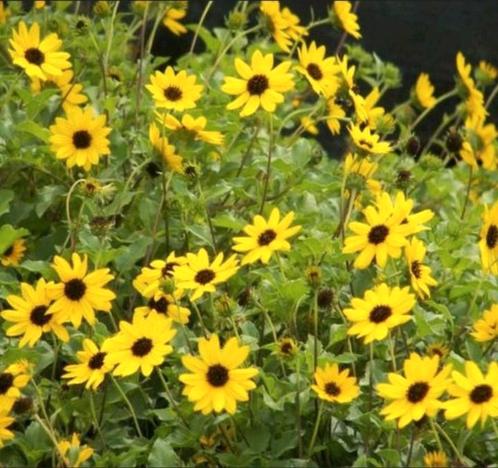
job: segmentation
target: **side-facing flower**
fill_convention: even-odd
[[[379,135],[372,132],[370,127],[366,126],[362,129],[360,126],[351,124],[348,130],[353,142],[357,148],[367,153],[376,154],[385,154],[390,152],[392,148],[389,142],[381,141]]]
[[[8,416],[8,411],[1,407],[0,412],[0,447],[2,447],[4,442],[10,440],[14,438],[14,434],[9,428],[15,421],[13,417]]]
[[[361,38],[360,27],[358,21],[358,17],[352,10],[352,4],[350,1],[336,0],[333,3],[333,10],[341,28],[347,33],[356,39]]]
[[[156,113],[157,120],[168,129],[177,132],[183,132],[192,136],[193,140],[202,141],[214,145],[223,145],[224,137],[222,133],[217,131],[211,131],[205,130],[207,123],[207,119],[202,116],[196,118],[187,113],[183,114],[180,120],[170,114],[163,115]]]
[[[183,172],[183,159],[180,155],[176,154],[175,146],[171,145],[166,137],[162,136],[160,131],[154,122],[149,125],[149,139],[155,149],[162,157],[169,169],[174,172],[181,173]]]
[[[317,394],[320,399],[335,403],[348,403],[358,397],[360,391],[355,378],[351,376],[349,369],[340,370],[338,364],[334,363],[328,363],[323,367],[318,367],[314,374],[315,385],[310,386]]]
[[[435,451],[431,452],[427,452],[423,459],[425,468],[446,468],[451,465],[448,463],[448,459],[445,453],[441,451]]]
[[[15,402],[21,395],[21,391],[28,383],[31,377],[29,371],[29,363],[26,361],[18,361],[18,362],[11,364],[0,373],[0,411],[9,412]]]
[[[476,341],[481,342],[485,342],[493,340],[498,338],[498,304],[493,304],[489,309],[484,311],[482,318],[478,320],[474,323],[472,335]]]
[[[26,250],[26,241],[23,239],[17,239],[0,255],[0,261],[3,266],[18,266],[23,257]]]
[[[485,272],[489,272],[493,274],[498,274],[498,202],[495,202],[490,209],[486,204],[482,218],[484,223],[481,229],[480,236],[479,246],[481,257],[481,261],[482,267]]]
[[[437,282],[431,275],[431,268],[423,264],[426,252],[426,248],[422,241],[415,238],[412,238],[408,245],[405,248],[405,255],[408,265],[411,283],[413,289],[421,298],[430,297],[430,293],[429,286],[436,286]]]
[[[71,440],[67,440],[65,439],[58,442],[57,447],[58,451],[62,456],[65,464],[74,468],[79,468],[81,465],[83,463],[91,458],[94,452],[93,448],[86,445],[81,445],[81,443],[78,434],[74,433],[73,432]]]
[[[165,14],[163,18],[163,25],[168,29],[174,34],[178,36],[187,33],[187,30],[185,26],[178,21],[186,17],[188,2],[186,1],[181,1],[173,3],[174,6],[167,8]]]
[[[178,290],[171,294],[167,294],[159,290],[148,300],[148,301],[146,306],[138,307],[135,310],[140,313],[147,315],[152,312],[162,314],[167,317],[178,323],[185,324],[189,323],[189,317],[191,313],[189,309],[180,305],[180,300],[183,295],[183,292]]]
[[[421,107],[426,109],[431,108],[435,105],[436,99],[434,96],[434,87],[430,81],[429,75],[425,73],[421,73],[418,78],[415,87],[415,95],[417,100]]]

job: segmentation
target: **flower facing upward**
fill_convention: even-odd
[[[489,272],[493,274],[498,274],[498,201],[489,209],[486,204],[483,219],[484,223],[481,229],[480,236],[479,246],[481,257],[481,261],[482,267],[485,272]]]
[[[62,282],[47,285],[49,296],[55,301],[48,310],[65,321],[70,321],[75,327],[79,327],[83,318],[91,325],[96,323],[95,311],[111,312],[111,302],[116,296],[112,291],[103,287],[114,278],[109,272],[109,268],[102,268],[87,274],[88,267],[87,256],[81,257],[76,253],[72,253],[72,265],[63,258],[56,255],[52,265]]]
[[[7,296],[7,301],[13,309],[7,309],[1,312],[1,316],[7,321],[13,323],[6,331],[6,336],[22,336],[19,343],[19,347],[24,347],[26,344],[31,347],[35,345],[39,340],[43,333],[53,332],[60,339],[65,342],[69,341],[69,336],[67,331],[62,324],[64,319],[60,316],[47,313],[51,303],[48,292],[47,284],[44,279],[39,279],[35,287],[25,283],[21,283],[21,288],[22,296],[11,295]]]
[[[19,66],[24,69],[28,76],[32,78],[36,77],[42,80],[46,80],[48,75],[58,76],[62,74],[63,70],[71,68],[70,57],[69,53],[59,51],[62,45],[62,41],[58,38],[57,34],[53,33],[40,40],[40,27],[36,22],[28,29],[23,21],[20,21],[18,30],[13,32],[13,37],[8,41],[12,47],[9,51],[14,64]]]
[[[338,364],[334,363],[332,364],[327,364],[322,368],[317,368],[314,374],[315,384],[310,387],[317,393],[319,398],[330,402],[345,403],[349,403],[359,395],[360,391],[355,378],[349,375],[349,369],[340,370]]]
[[[112,373],[117,376],[128,376],[140,370],[143,375],[147,377],[152,373],[154,367],[162,364],[166,356],[174,350],[169,343],[176,334],[176,330],[172,328],[172,320],[154,312],[146,316],[142,313],[135,311],[133,316],[132,323],[120,320],[118,333],[104,342],[100,349],[107,354],[106,359],[108,365],[116,366]]]
[[[243,258],[241,264],[243,265],[256,262],[260,259],[262,263],[267,264],[273,253],[277,251],[289,251],[291,247],[287,239],[295,235],[301,230],[301,226],[297,225],[291,227],[294,217],[294,212],[290,212],[280,220],[280,211],[274,207],[267,222],[260,214],[253,217],[253,223],[246,226],[243,230],[247,235],[243,237],[234,237],[235,244],[233,250],[240,252],[247,252]]]
[[[86,445],[82,445],[77,434],[73,432],[71,440],[61,440],[57,445],[58,450],[62,456],[65,464],[74,468],[79,468],[81,464],[88,460],[92,457],[94,450]]]
[[[457,371],[452,371],[453,384],[449,386],[448,393],[454,398],[444,403],[445,415],[446,419],[450,420],[461,416],[467,413],[467,418],[466,423],[468,428],[472,428],[480,418],[482,425],[488,417],[498,418],[498,363],[492,361],[485,376],[474,361],[465,361],[465,375]]]
[[[10,265],[14,266],[18,266],[23,257],[26,250],[25,244],[25,240],[21,239],[16,239],[2,254],[0,257],[0,261],[4,267]]]
[[[187,262],[186,264],[176,267],[174,271],[175,286],[180,289],[193,290],[190,298],[193,302],[207,292],[211,293],[216,290],[216,285],[226,281],[238,271],[238,261],[235,255],[230,256],[224,263],[223,261],[224,257],[223,253],[219,253],[214,260],[210,263],[207,251],[202,247],[197,254],[191,253],[186,253]]]
[[[13,364],[12,364],[0,373],[0,411],[4,411],[9,412],[17,398],[21,396],[20,390],[26,386],[31,378],[29,372],[29,364],[25,361],[19,361]]]
[[[403,428],[411,422],[420,420],[426,415],[430,417],[434,417],[443,404],[439,399],[446,390],[451,381],[448,377],[451,371],[451,366],[446,366],[439,372],[439,356],[429,357],[422,357],[415,353],[411,353],[409,358],[405,360],[403,366],[404,376],[394,373],[388,373],[389,383],[381,383],[377,385],[377,392],[381,397],[392,401],[382,409],[380,414],[385,416],[386,420],[398,419],[398,428]]]
[[[348,335],[355,335],[364,339],[365,345],[375,340],[383,340],[388,334],[390,329],[407,322],[411,320],[410,312],[415,304],[415,296],[409,292],[407,287],[402,289],[398,287],[390,288],[385,282],[366,291],[362,299],[355,297],[351,300],[351,307],[344,310],[344,314],[353,325],[348,330]]]
[[[175,146],[171,145],[166,137],[162,136],[160,131],[155,123],[151,123],[149,127],[149,137],[150,141],[155,149],[162,157],[169,169],[174,172],[181,173],[183,172],[183,159],[180,155],[176,154]]]
[[[182,356],[182,363],[191,373],[180,374],[179,380],[186,385],[182,393],[188,400],[195,403],[194,410],[207,414],[213,412],[219,413],[224,410],[231,414],[236,412],[238,401],[248,401],[248,391],[257,387],[251,379],[259,373],[255,367],[239,368],[246,359],[250,350],[249,346],[240,346],[236,338],[230,338],[221,348],[217,334],[213,334],[209,339],[203,338],[199,340],[199,357],[188,355]]]
[[[489,310],[484,311],[482,318],[478,320],[474,323],[472,335],[476,341],[480,342],[484,342],[493,340],[498,338],[498,304],[493,304]]]
[[[282,62],[273,69],[274,58],[272,53],[264,55],[257,49],[251,57],[251,66],[238,58],[235,59],[235,67],[237,72],[242,78],[226,77],[221,89],[226,93],[232,95],[238,95],[236,99],[227,105],[227,109],[236,109],[243,107],[240,113],[243,117],[248,116],[256,112],[260,106],[267,112],[274,112],[277,104],[283,103],[284,99],[283,93],[293,88],[294,84],[292,79],[292,75],[288,72],[291,65],[290,61]]]
[[[14,418],[7,415],[8,413],[4,408],[0,408],[0,447],[2,447],[4,441],[10,440],[14,438],[14,433],[8,428],[15,422]]]
[[[405,249],[405,255],[408,265],[412,287],[417,294],[421,297],[430,297],[430,293],[429,286],[433,286],[437,285],[437,281],[431,276],[431,269],[422,263],[426,253],[426,248],[423,243],[423,242],[413,237]]]
[[[333,8],[335,15],[339,22],[341,27],[344,31],[352,36],[356,39],[361,38],[360,27],[358,23],[358,17],[352,10],[352,5],[350,1],[335,0],[333,3]]]
[[[85,388],[96,390],[103,381],[106,374],[112,370],[112,366],[106,363],[106,353],[101,351],[93,341],[89,339],[84,339],[83,344],[83,350],[77,352],[77,356],[80,364],[67,365],[64,369],[66,373],[62,377],[66,379],[72,379],[67,382],[70,385],[85,383]]]
[[[299,65],[296,69],[306,77],[315,92],[326,97],[330,97],[336,93],[339,83],[337,76],[339,68],[334,57],[325,57],[326,51],[325,46],[317,46],[314,40],[309,47],[304,44],[298,49]]]
[[[367,126],[362,129],[360,126],[352,124],[348,129],[350,135],[354,143],[359,149],[372,154],[385,154],[391,151],[391,147],[389,142],[381,141],[379,135],[372,133],[371,129]]]
[[[434,87],[430,81],[429,75],[425,73],[421,73],[418,78],[415,87],[415,95],[419,104],[426,109],[431,108],[436,104],[436,99],[433,94],[434,94]]]
[[[172,67],[168,66],[164,72],[156,71],[150,78],[150,84],[145,85],[152,95],[157,108],[162,108],[174,110],[179,112],[196,107],[196,102],[200,99],[204,86],[196,83],[196,75],[188,75],[186,71],[182,70],[176,73]]]
[[[171,114],[161,115],[156,113],[159,122],[163,124],[168,129],[177,132],[183,132],[192,136],[194,140],[198,141],[199,140],[215,145],[222,145],[224,140],[223,135],[217,131],[211,131],[205,130],[207,123],[207,119],[202,116],[196,118],[187,113],[182,115],[181,121],[172,115]]]
[[[445,453],[441,451],[435,451],[433,452],[427,452],[423,459],[425,468],[446,468],[450,466],[448,459]]]
[[[72,106],[66,111],[66,118],[56,117],[56,123],[50,127],[51,136],[50,137],[51,149],[56,155],[56,159],[65,159],[66,163],[69,168],[76,166],[83,167],[86,171],[90,170],[92,165],[98,165],[100,156],[110,154],[109,143],[107,136],[111,131],[110,127],[106,127],[106,119],[105,115],[101,115],[95,116],[93,109],[89,108],[83,109]]]
[[[168,29],[174,34],[178,36],[179,35],[187,33],[187,29],[178,20],[182,19],[186,16],[186,12],[188,4],[188,1],[181,1],[176,3],[182,8],[168,7],[163,18],[163,25]]]

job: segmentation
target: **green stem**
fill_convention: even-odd
[[[174,410],[188,429],[190,429],[187,421],[184,416],[179,409],[177,402],[175,401],[167,383],[162,372],[160,368],[156,368],[157,373],[165,390],[165,392],[170,403]]]
[[[314,334],[314,372],[315,372],[318,365],[318,300],[317,302],[318,294],[318,290],[315,290],[314,296],[313,299],[313,312]]]
[[[208,334],[207,329],[204,323],[201,312],[200,311],[195,302],[191,302],[192,305],[197,316],[202,329],[203,334],[205,338],[208,338]]]
[[[438,447],[441,452],[444,452],[444,450],[440,439],[434,423],[433,418],[428,418],[432,430],[437,443]]]
[[[469,165],[469,174],[466,192],[465,198],[460,218],[462,220],[464,219],[466,211],[468,204],[470,193],[472,181],[473,171],[472,166]]]
[[[318,411],[316,418],[313,432],[311,440],[309,445],[308,452],[308,458],[311,458],[312,453],[316,440],[321,420],[324,405],[322,401],[320,401],[320,403]]]
[[[461,454],[450,437],[438,423],[434,421],[433,424],[439,431],[446,441],[450,446],[458,459],[463,466],[465,466],[465,465],[462,454]],[[429,418],[431,422],[432,424],[432,418]]]
[[[269,116],[269,136],[268,134],[269,142],[267,164],[263,190],[261,205],[259,211],[260,215],[263,211],[266,199],[269,182],[270,178],[271,164],[272,157],[273,135],[273,122],[272,113]]]
[[[457,91],[458,90],[454,89],[442,95],[438,98],[433,106],[425,109],[412,124],[409,128],[409,132],[413,131],[418,124],[423,121],[425,117],[441,103],[446,100],[456,95],[457,95]]]
[[[132,405],[130,401],[117,381],[112,375],[111,377],[112,381],[128,407],[129,410],[133,419],[137,434],[138,434],[142,439],[143,435],[140,428],[136,414]]]
[[[200,30],[205,19],[208,13],[214,2],[211,0],[209,1],[208,1],[205,7],[197,25],[190,49],[188,53],[189,54],[193,54],[194,50]]]

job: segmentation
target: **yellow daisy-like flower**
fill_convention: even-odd
[[[327,97],[333,96],[336,93],[339,83],[337,76],[339,69],[335,57],[325,57],[326,51],[325,46],[317,46],[313,40],[309,48],[304,43],[300,49],[298,49],[299,65],[295,68],[306,77],[313,89],[318,94]]]
[[[395,212],[402,216],[402,224],[406,235],[411,235],[430,229],[424,225],[434,217],[434,211],[427,209],[412,214],[414,203],[413,199],[406,198],[403,192],[399,191],[396,195],[393,204]],[[379,203],[380,197],[377,198],[377,203]]]
[[[480,236],[479,246],[481,257],[481,261],[482,267],[485,272],[489,272],[493,274],[498,274],[498,202],[495,202],[490,210],[486,204],[483,218],[484,223],[481,229]]]
[[[498,418],[498,362],[492,362],[489,366],[487,374],[485,376],[474,361],[465,361],[465,375],[457,371],[452,371],[453,384],[449,386],[448,393],[454,398],[444,403],[445,415],[446,419],[451,420],[467,414],[466,426],[470,429],[480,420],[483,426],[488,417]]]
[[[340,74],[342,78],[343,86],[349,90],[354,88],[354,77],[356,66],[352,65],[351,67],[348,67],[348,63],[349,57],[345,53],[342,58],[337,58]]]
[[[186,71],[182,70],[176,73],[172,67],[168,66],[164,72],[156,71],[150,78],[150,84],[146,85],[147,90],[151,93],[157,108],[164,108],[182,112],[182,111],[196,107],[196,102],[200,99],[204,86],[196,83],[196,75],[188,75]]]
[[[187,33],[187,30],[185,26],[178,21],[181,20],[186,16],[186,12],[188,4],[187,0],[174,3],[175,7],[171,7],[167,9],[163,18],[163,25],[168,29],[174,34],[178,36]]]
[[[484,95],[476,86],[474,81],[471,77],[471,73],[472,69],[471,65],[465,62],[465,58],[461,52],[457,52],[456,63],[458,73],[463,83],[467,93],[466,108],[469,116],[480,119],[484,119],[486,117],[487,113],[484,103]]]
[[[351,124],[348,130],[354,144],[360,149],[368,153],[375,154],[385,154],[391,151],[391,147],[389,142],[381,141],[379,135],[373,133],[369,127],[367,126],[362,129],[360,126]]]
[[[85,388],[96,390],[103,381],[106,374],[113,369],[106,361],[106,353],[99,350],[98,346],[91,339],[84,339],[83,344],[83,350],[76,353],[80,364],[67,365],[64,369],[66,373],[62,377],[65,379],[72,379],[67,383],[70,385],[85,383]]]
[[[304,130],[312,135],[318,135],[319,131],[319,130],[314,119],[313,119],[308,116],[301,117],[300,124]]]
[[[146,317],[143,313],[135,311],[133,316],[132,323],[120,321],[119,326],[120,331],[112,337],[104,341],[101,350],[107,353],[106,362],[112,366],[117,365],[112,374],[119,376],[127,376],[139,371],[146,377],[151,374],[155,366],[161,365],[166,357],[174,350],[169,343],[176,334],[176,330],[172,326],[172,320],[155,312],[149,313]]]
[[[65,321],[69,321],[78,329],[83,318],[91,325],[96,323],[95,311],[111,312],[111,302],[116,296],[111,290],[103,287],[114,278],[109,272],[109,268],[104,268],[88,273],[88,263],[86,254],[82,258],[76,253],[72,253],[72,265],[60,256],[55,256],[52,266],[56,271],[61,281],[60,283],[47,285],[50,298],[55,301],[49,308],[49,313],[53,313]]]
[[[431,268],[423,264],[423,262],[426,252],[426,248],[422,241],[415,238],[412,238],[408,245],[405,248],[405,256],[408,264],[412,288],[421,298],[430,297],[430,293],[429,286],[436,286],[437,282],[431,275]]]
[[[430,81],[429,75],[426,73],[421,73],[418,78],[415,87],[415,95],[418,102],[422,107],[426,109],[431,108],[435,105],[436,99],[434,96],[434,87]]]
[[[9,412],[15,402],[21,395],[21,391],[28,383],[30,379],[29,368],[27,361],[19,361],[7,367],[4,371],[0,373],[0,411]]]
[[[295,341],[291,338],[281,338],[278,343],[277,354],[278,354],[283,357],[288,357],[292,356],[296,354],[298,350],[298,347]]]
[[[448,459],[445,453],[441,451],[435,451],[431,452],[427,452],[423,459],[425,468],[446,468],[450,466]]]
[[[57,117],[54,125],[50,127],[51,136],[50,137],[51,149],[56,154],[56,158],[66,160],[66,163],[69,168],[76,166],[82,167],[87,171],[91,170],[92,165],[98,165],[100,156],[110,154],[109,143],[107,136],[111,131],[110,127],[106,127],[106,119],[105,115],[101,115],[95,116],[93,109],[89,108],[83,109],[73,106],[66,111],[66,118]]]
[[[233,237],[235,243],[233,250],[246,253],[241,262],[242,265],[253,263],[259,260],[266,265],[275,251],[289,251],[291,247],[287,239],[295,235],[301,230],[301,226],[298,225],[290,227],[294,219],[294,212],[289,213],[280,220],[280,210],[274,207],[267,222],[260,214],[253,217],[253,224],[246,225],[243,230],[248,235],[243,237]]]
[[[206,292],[213,293],[216,289],[216,285],[226,281],[238,271],[238,261],[235,255],[230,256],[224,263],[223,261],[224,257],[223,253],[219,253],[214,260],[210,263],[207,251],[202,247],[197,254],[191,253],[186,253],[187,263],[179,266],[175,268],[174,272],[175,286],[180,289],[194,290],[191,294],[190,299],[194,301],[201,297]]]
[[[13,417],[8,416],[8,412],[3,407],[0,411],[0,447],[2,447],[4,442],[10,440],[14,438],[14,434],[9,428],[15,421]],[[1,2],[0,5],[1,7]]]
[[[482,318],[478,320],[474,323],[472,335],[476,341],[481,342],[485,342],[493,340],[498,338],[498,304],[493,304],[490,309],[484,311]]]
[[[346,174],[357,174],[363,178],[367,187],[372,194],[376,195],[381,193],[382,187],[380,182],[372,178],[378,167],[378,164],[370,161],[367,157],[359,158],[351,153],[348,153],[344,161],[343,168]]]
[[[368,115],[366,110],[366,106],[365,99],[360,95],[356,93],[351,89],[348,92],[353,104],[355,112],[355,119],[360,123],[366,123],[368,120]]]
[[[438,356],[441,360],[447,356],[449,352],[449,348],[443,344],[439,342],[436,342],[431,344],[427,346],[426,352],[428,356]]]
[[[191,313],[188,308],[180,306],[179,302],[183,294],[180,290],[180,293],[176,292],[172,294],[167,294],[161,291],[158,291],[150,298],[146,306],[135,308],[136,311],[146,316],[152,312],[162,314],[176,322],[182,324],[187,324]]]
[[[44,0],[35,0],[34,3],[34,8],[37,9],[43,9],[46,5],[46,1]]]
[[[236,109],[243,107],[239,115],[245,117],[253,114],[261,107],[268,112],[274,112],[277,104],[283,103],[284,99],[283,93],[295,87],[292,79],[292,75],[288,72],[291,65],[290,61],[282,62],[273,69],[274,59],[273,54],[268,54],[264,55],[257,49],[251,57],[251,65],[249,65],[239,58],[235,58],[235,67],[237,72],[242,78],[226,77],[221,89],[226,93],[232,95],[237,95],[238,97],[227,105],[227,109]]]
[[[464,161],[475,169],[477,169],[481,166],[488,170],[495,170],[497,165],[495,145],[495,141],[498,135],[495,125],[491,123],[485,124],[484,118],[474,115],[467,118],[465,122],[466,139],[463,143],[460,155]]]
[[[370,92],[364,99],[363,105],[367,116],[367,122],[369,127],[373,130],[377,129],[378,123],[381,118],[385,113],[385,109],[380,106],[376,106],[381,96],[380,91],[378,87],[374,87]]]
[[[351,376],[349,369],[340,370],[338,364],[334,363],[330,364],[328,363],[322,368],[317,368],[314,374],[315,384],[310,387],[317,393],[320,399],[335,403],[348,403],[358,397],[360,391],[355,378]]]
[[[345,119],[346,113],[342,107],[333,99],[329,99],[327,102],[327,116],[326,123],[330,131],[334,135],[339,134],[341,129],[341,119]]]
[[[26,251],[26,243],[24,239],[16,239],[2,254],[0,257],[0,261],[3,266],[18,266],[20,262],[24,256],[24,252]]]
[[[498,76],[498,70],[496,67],[489,63],[485,61],[480,61],[479,64],[479,71],[485,76],[487,80],[491,82],[495,80]]]
[[[344,309],[344,314],[353,324],[347,331],[347,335],[355,335],[364,339],[364,343],[367,344],[375,340],[383,340],[388,335],[389,330],[411,320],[409,313],[415,304],[415,296],[409,292],[409,287],[401,288],[397,287],[391,288],[383,283],[365,292],[363,299],[354,297],[351,301],[351,308]]]
[[[19,342],[19,347],[23,347],[27,345],[31,347],[35,345],[40,339],[43,333],[53,332],[58,338],[65,342],[69,341],[69,334],[62,324],[64,319],[60,316],[47,313],[51,303],[48,291],[47,284],[44,279],[39,279],[34,289],[31,285],[25,283],[21,283],[21,288],[22,296],[11,295],[7,296],[7,301],[13,309],[7,309],[1,312],[0,315],[7,321],[13,324],[7,328],[6,335],[11,337],[16,336],[22,336]]]
[[[60,76],[64,70],[72,67],[69,61],[70,54],[58,50],[62,47],[62,42],[56,34],[52,33],[40,40],[40,26],[36,22],[28,29],[24,21],[20,21],[18,30],[13,30],[13,35],[9,42],[12,48],[9,50],[13,63],[23,68],[28,76],[32,78],[36,77],[42,80],[46,80],[48,75]]]
[[[357,39],[361,38],[360,27],[358,23],[358,17],[352,10],[352,5],[350,1],[335,0],[333,3],[333,8],[335,15],[339,22],[342,29],[347,33]]]
[[[133,285],[138,292],[143,296],[147,298],[153,297],[157,292],[161,291],[163,283],[173,279],[173,275],[175,268],[188,262],[185,256],[176,256],[174,251],[169,254],[165,260],[157,259],[152,261],[149,266],[141,269],[141,273],[133,280]]]
[[[351,253],[360,252],[354,263],[354,267],[360,269],[366,269],[374,259],[379,266],[383,268],[387,261],[388,257],[399,258],[401,254],[401,248],[407,244],[408,224],[401,224],[406,217],[405,211],[395,205],[387,193],[383,192],[378,196],[376,206],[368,205],[362,212],[365,218],[366,223],[354,222],[349,223],[348,227],[355,234],[346,238],[343,253]]]
[[[166,137],[162,136],[160,131],[156,124],[152,123],[149,127],[149,138],[153,146],[156,150],[162,157],[168,167],[171,171],[179,173],[183,173],[183,159],[180,155],[176,154],[175,146],[171,145]]]
[[[452,381],[448,378],[451,371],[451,366],[446,366],[439,371],[439,356],[422,357],[415,353],[411,353],[409,358],[405,360],[403,366],[404,376],[394,373],[388,373],[389,383],[381,383],[377,385],[377,392],[381,397],[392,401],[381,410],[380,414],[385,416],[386,420],[398,419],[398,428],[403,428],[411,422],[420,420],[426,415],[430,417],[434,417],[443,404],[439,399]]]
[[[177,132],[183,132],[192,136],[194,140],[198,141],[199,140],[215,145],[222,145],[224,141],[224,137],[223,134],[217,131],[211,131],[205,130],[207,123],[207,119],[202,116],[195,118],[189,114],[185,114],[181,117],[181,121],[172,115],[171,114],[161,115],[156,113],[159,122],[168,129]]]
[[[239,368],[246,359],[250,350],[249,346],[240,346],[236,338],[230,338],[221,348],[218,336],[214,334],[208,339],[202,337],[199,341],[199,357],[188,355],[182,356],[182,363],[191,373],[180,374],[179,380],[186,385],[182,393],[188,400],[195,403],[194,410],[207,414],[214,412],[219,413],[225,411],[233,415],[236,411],[238,401],[249,401],[248,391],[257,387],[251,379],[259,373],[255,367]]]
[[[79,468],[81,465],[83,463],[91,458],[94,452],[93,448],[86,445],[81,445],[81,443],[78,434],[74,433],[73,432],[71,440],[61,440],[57,445],[58,451],[62,456],[65,464],[74,468]]]

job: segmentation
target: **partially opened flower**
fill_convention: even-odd
[[[207,123],[207,119],[202,116],[196,118],[187,113],[183,114],[180,120],[170,114],[163,115],[156,113],[157,120],[167,129],[177,132],[182,132],[188,135],[191,135],[194,140],[200,140],[215,145],[222,145],[224,140],[223,133],[216,131],[211,131],[205,130]]]
[[[348,130],[350,135],[355,145],[360,149],[368,153],[375,154],[385,154],[390,152],[392,148],[389,142],[381,141],[379,136],[371,131],[370,127],[366,126],[362,129],[360,126],[351,124]]]
[[[478,320],[474,323],[472,335],[476,341],[481,342],[485,342],[493,340],[498,338],[498,304],[493,304],[489,309],[484,311],[482,318]]]
[[[175,146],[171,145],[166,137],[162,136],[160,131],[154,122],[149,125],[149,139],[155,149],[162,157],[167,166],[172,172],[183,173],[183,157],[176,153]]]
[[[17,266],[22,259],[26,250],[26,241],[23,239],[17,239],[0,255],[0,261],[3,266]]]
[[[415,87],[415,95],[420,106],[427,109],[431,108],[435,105],[436,99],[433,94],[434,94],[434,87],[430,81],[429,75],[425,73],[421,73],[418,78]]]
[[[324,368],[318,367],[314,374],[315,384],[310,387],[317,393],[320,399],[335,403],[348,403],[359,396],[360,391],[355,377],[350,376],[349,369],[340,370],[338,364],[334,363],[330,364],[326,364]]]
[[[426,297],[430,297],[430,293],[429,286],[433,286],[437,285],[437,281],[431,276],[431,268],[423,263],[426,252],[426,248],[422,241],[415,238],[412,238],[408,245],[405,248],[405,256],[408,263],[411,283],[412,287],[419,296],[423,298]]]
[[[350,1],[335,0],[333,3],[333,10],[341,28],[347,33],[357,39],[361,38],[360,27],[358,23],[358,17],[352,10],[352,5]]]
[[[448,464],[448,459],[445,453],[441,451],[435,451],[431,452],[427,452],[424,458],[424,468],[446,468],[452,465]]]
[[[167,294],[159,290],[148,300],[148,301],[146,306],[138,307],[134,310],[144,314],[145,316],[152,312],[162,314],[167,317],[178,323],[185,324],[189,323],[189,317],[191,313],[189,309],[180,305],[180,300],[183,295],[182,291],[176,291],[172,294]]]
[[[172,4],[175,6],[168,7],[165,12],[163,19],[163,25],[168,29],[174,34],[178,36],[187,33],[187,30],[184,25],[178,21],[185,18],[187,10],[188,2],[186,1],[178,1]]]
[[[493,274],[498,274],[498,202],[495,202],[490,209],[487,205],[482,216],[484,223],[481,229],[480,236],[479,246],[481,257],[481,261],[482,267],[485,272],[489,272]]]
[[[73,433],[72,437],[69,441],[65,439],[58,442],[57,447],[58,451],[62,456],[65,464],[74,468],[79,468],[81,465],[83,463],[91,458],[94,452],[93,448],[86,445],[81,445],[81,443],[78,434]]]

